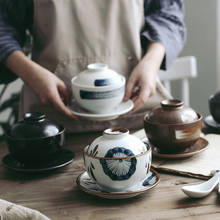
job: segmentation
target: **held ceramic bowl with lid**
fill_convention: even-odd
[[[47,119],[44,114],[37,112],[32,113],[27,113],[24,115],[24,119],[15,123],[7,133],[6,138],[10,154],[16,159],[23,162],[32,162],[38,160],[42,160],[49,159],[56,153],[60,151],[63,145],[64,141],[64,128],[60,125],[55,124]]]
[[[125,77],[108,68],[107,64],[97,63],[89,64],[86,70],[80,73],[76,76],[72,78],[72,87],[73,93],[77,103],[83,108],[91,112],[100,114],[105,113],[111,112],[112,109],[117,106],[122,102],[124,96],[125,88]]]
[[[154,145],[159,149],[161,153],[177,153],[183,151],[187,148],[193,145],[199,138],[201,133],[202,125],[202,116],[198,113],[195,112],[191,107],[185,106],[183,102],[178,100],[163,100],[160,105],[153,109],[145,116],[144,121],[144,126],[145,132],[150,142]]]
[[[86,86],[92,86],[98,87],[107,86],[111,86],[122,85],[124,80],[124,77],[120,75],[116,72],[109,68],[107,67],[109,66],[103,63],[92,63],[94,64],[89,64],[87,67],[87,69],[80,73],[72,79],[72,82],[75,84]]]
[[[88,146],[84,150],[84,162],[86,170],[89,175],[99,186],[107,191],[123,191],[128,189],[128,188],[137,184],[145,178],[148,173],[150,169],[151,163],[151,148],[149,144],[144,144],[141,140],[134,136],[129,134],[128,130],[124,128],[109,128],[104,131],[102,136],[97,138]]]
[[[220,123],[220,91],[218,92],[214,95],[211,95],[209,98],[209,107],[210,113],[214,119],[217,123]]]

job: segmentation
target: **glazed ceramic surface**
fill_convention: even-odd
[[[217,123],[220,123],[220,92],[216,93],[215,95],[211,95],[209,98],[209,109],[212,116]]]
[[[212,129],[216,132],[219,132],[220,130],[220,123],[216,122],[212,116],[210,115],[209,115],[205,117],[204,120],[205,125]]]
[[[179,100],[163,100],[160,104],[160,105],[156,107],[151,111],[149,113],[147,118],[149,122],[163,124],[181,124],[190,123],[195,121],[198,119],[198,115],[197,114],[192,108],[185,106],[183,102]]]
[[[177,153],[168,154],[166,153],[160,152],[160,150],[158,147],[151,144],[152,149],[152,153],[153,157],[161,158],[166,159],[175,159],[173,160],[179,159],[191,157],[195,155],[199,154],[206,150],[208,147],[208,141],[205,139],[201,137],[193,144],[193,145],[188,148],[187,147],[184,151]],[[148,143],[149,141],[146,137],[143,141]]]
[[[104,64],[90,64],[87,70],[81,73],[77,76],[72,79],[72,87],[74,96],[78,104],[83,108],[91,112],[100,114],[107,113],[111,112],[113,108],[119,105],[122,101],[124,96],[125,88],[125,77],[111,70]]]
[[[181,188],[183,192],[187,195],[192,198],[202,198],[206,196],[212,192],[216,186],[217,185],[219,184],[220,178],[220,171],[219,170],[213,171],[212,170],[213,175],[214,176],[207,181],[200,184],[188,186],[185,186]]]
[[[128,129],[105,129],[103,136],[100,137],[94,140],[91,145],[87,146],[84,150],[84,159],[85,167],[90,177],[100,186],[107,191],[118,191],[125,190],[130,187],[138,183],[144,179],[148,173],[150,169],[151,163],[151,150],[150,145],[144,143],[136,137],[129,134]]]
[[[110,199],[122,199],[134,197],[147,192],[149,190],[156,186],[159,182],[160,178],[158,173],[152,169],[151,169],[148,174],[143,181],[142,181],[130,188],[125,191],[111,192],[106,191],[104,190],[98,185],[96,183],[93,179],[90,178],[87,172],[82,173],[77,179],[77,184],[81,190],[87,193],[100,197]]]
[[[134,105],[133,101],[131,100],[129,100],[125,102],[122,102],[108,113],[100,113],[100,114],[89,112],[83,109],[74,101],[73,101],[69,107],[74,114],[88,120],[101,121],[106,121],[114,119],[122,115],[127,113],[133,109]]]
[[[183,102],[176,100],[164,100],[159,107],[153,109],[150,113],[145,116],[144,121],[144,126],[146,134],[151,143],[159,148],[161,152],[166,153],[177,153],[183,151],[187,148],[193,145],[199,138],[201,133],[202,125],[202,116],[194,111],[190,108],[183,105]]]
[[[90,64],[88,65],[86,70],[80,73],[72,79],[72,82],[75,84],[82,85],[80,86],[98,87],[109,86],[122,85],[124,80],[124,77],[108,67],[109,66],[103,63],[93,63],[95,64]]]
[[[28,113],[24,115],[24,119],[16,123],[6,135],[6,137],[9,153],[15,158],[20,161],[24,161],[49,160],[56,153],[60,151],[63,145],[64,141],[64,133],[65,129],[61,126],[53,123],[47,120],[44,114],[40,113]]]

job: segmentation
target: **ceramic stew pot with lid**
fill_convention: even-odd
[[[80,73],[76,76],[72,78],[72,88],[75,99],[79,106],[89,111],[97,114],[101,114],[111,112],[113,108],[119,105],[122,101],[124,96],[125,88],[125,77],[121,75],[109,68],[106,64],[100,63],[96,63],[88,65],[86,70]]]
[[[121,191],[126,190],[131,187],[137,184],[141,181],[145,179],[150,169],[151,163],[151,149],[149,144],[145,144],[138,138],[132,135],[130,135],[128,130],[124,128],[109,128],[104,131],[103,135],[97,138],[88,146],[84,150],[84,161],[86,170],[90,177],[102,188],[107,191]]]
[[[23,120],[19,121],[11,127],[10,131],[7,132],[6,137],[9,151],[12,156],[18,160],[23,162],[27,161],[31,162],[36,161],[48,160],[61,150],[64,142],[64,127],[56,124],[50,121],[46,118],[44,114],[37,112],[32,113],[26,113]]]
[[[202,125],[202,116],[198,113],[195,112],[191,107],[185,106],[183,102],[179,100],[163,100],[160,105],[153,109],[145,116],[144,120],[144,124],[145,132],[150,142],[154,145],[163,153],[175,153],[183,151],[187,148],[193,145],[199,138],[201,133]]]

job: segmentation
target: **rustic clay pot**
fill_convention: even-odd
[[[144,121],[144,128],[149,141],[159,149],[161,153],[177,153],[183,151],[187,148],[193,145],[199,138],[201,133],[202,125],[202,116],[194,111],[192,108],[185,106],[183,102],[178,100],[165,100],[161,102],[161,105],[155,108],[145,116]]]

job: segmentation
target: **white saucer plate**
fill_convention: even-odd
[[[86,171],[79,175],[76,181],[77,184],[80,189],[85,192],[89,194],[104,198],[111,199],[122,199],[134,197],[147,192],[149,190],[156,186],[159,183],[160,177],[158,173],[154,170],[152,168],[146,177],[145,180],[134,186],[130,188],[126,191],[114,192],[109,192],[104,190],[91,179]]]
[[[99,121],[105,121],[114,119],[120,116],[121,115],[125,114],[132,110],[132,109],[134,106],[134,104],[132,100],[128,100],[128,101],[120,103],[119,106],[118,106],[111,111],[111,112],[103,114],[97,114],[89,112],[81,108],[76,102],[77,101],[73,101],[69,107],[72,112],[77,116],[90,120]]]

